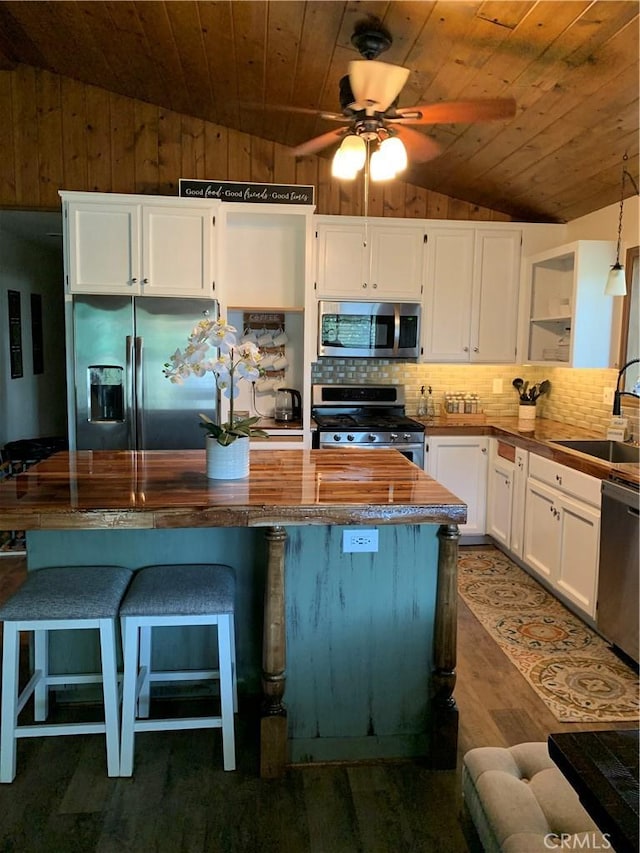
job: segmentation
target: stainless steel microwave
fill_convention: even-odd
[[[401,358],[412,359],[419,357],[421,307],[418,303],[320,301],[318,309],[318,356],[378,358]]]

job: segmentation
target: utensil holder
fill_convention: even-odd
[[[519,405],[518,416],[518,428],[527,431],[532,431],[535,429],[536,407],[535,403],[529,404],[522,403]]]

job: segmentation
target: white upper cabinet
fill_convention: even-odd
[[[516,361],[517,325],[521,235],[521,229],[509,227],[481,228],[450,225],[446,227],[432,227],[428,229],[425,306],[423,314],[423,359],[431,361],[456,362],[511,363]]]
[[[171,296],[212,296],[214,291],[214,231],[216,203],[160,197],[146,197],[112,194],[60,192],[63,202],[67,290],[71,293],[152,295]]]
[[[521,230],[517,228],[479,229],[475,233],[473,302],[470,342],[470,361],[489,363],[512,363],[516,361],[518,302],[520,279]]]
[[[471,322],[474,251],[474,230],[453,227],[429,230],[428,236],[426,264],[426,288],[422,321],[423,337],[423,358],[434,361],[469,361],[469,334]]]
[[[212,296],[214,291],[213,258],[213,231],[215,223],[215,213],[213,208],[194,208],[189,201],[184,204],[176,204],[168,206],[142,204],[142,293],[147,295],[170,296]]]
[[[615,243],[608,241],[579,241],[526,258],[526,279],[528,286],[528,307],[525,358],[530,362],[582,368],[605,368],[611,366],[611,343],[614,299],[604,294],[609,268],[615,261]]]
[[[409,220],[378,221],[347,217],[316,217],[316,297],[321,298],[340,298],[371,301],[382,300],[403,300],[420,301],[422,294],[423,266],[425,231],[423,226]]]
[[[139,267],[140,245],[140,206],[128,203],[97,203],[93,201],[71,201],[65,205],[63,225],[66,239],[67,273],[67,288],[72,293],[112,294],[117,293],[140,293]]]

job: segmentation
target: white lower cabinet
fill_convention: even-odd
[[[426,445],[425,470],[442,485],[467,504],[467,522],[459,527],[462,536],[484,535],[486,527],[486,501],[489,439],[485,437],[469,436],[448,436],[444,437],[428,437]]]
[[[522,557],[524,529],[526,482],[528,465],[528,451],[513,446],[498,439],[492,439],[489,466],[487,508],[487,533],[518,557]]]
[[[487,533],[509,550],[511,547],[511,536],[513,505],[514,463],[495,454],[492,449],[489,465],[488,484],[487,517]]]
[[[516,447],[513,489],[512,508],[511,543],[511,551],[517,556],[521,558],[523,554],[526,498],[526,492],[528,473],[529,451]]]
[[[537,574],[566,599],[590,617],[595,619],[599,555],[600,502],[600,483],[597,479],[531,454],[529,475],[527,483],[523,561]]]

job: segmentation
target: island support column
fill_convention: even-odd
[[[457,524],[441,525],[438,532],[439,546],[435,621],[434,630],[434,670],[432,676],[432,716],[430,762],[435,769],[455,769],[457,760],[458,726],[458,711],[453,694],[456,678],[457,616],[457,569],[459,530]]]
[[[287,723],[286,710],[283,704],[286,676],[285,590],[284,582],[286,530],[281,526],[269,527],[266,533],[268,551],[267,574],[265,588],[263,637],[262,682],[263,699],[260,736],[260,774],[262,778],[276,778],[284,774],[287,762]]]

